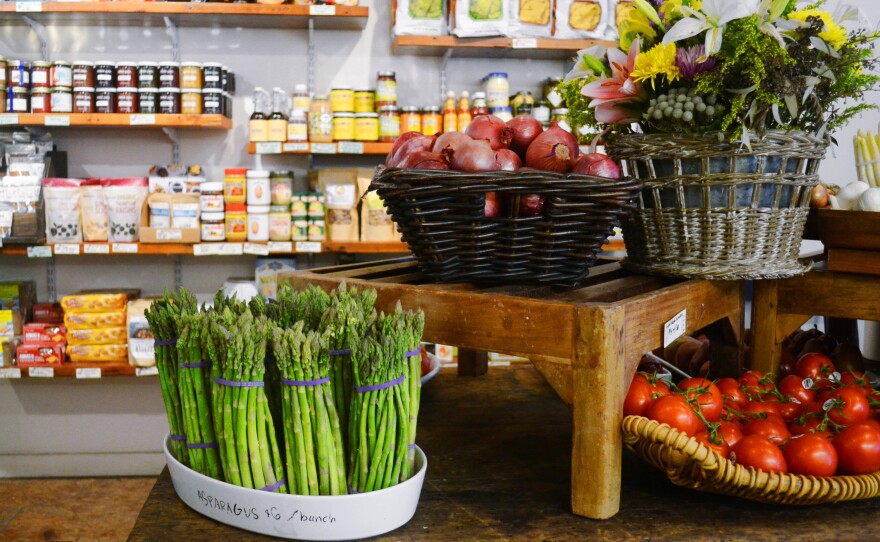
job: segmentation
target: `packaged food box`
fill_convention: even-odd
[[[296,260],[291,258],[287,259],[283,258],[257,258],[256,263],[255,274],[256,284],[260,294],[267,299],[273,299],[277,298],[278,276],[279,273],[285,271],[296,271]]]
[[[33,322],[51,324],[61,324],[64,320],[64,314],[59,303],[39,303],[34,305],[33,310]]]
[[[129,302],[127,310],[127,324],[129,364],[138,367],[150,367],[155,365],[154,337],[145,316],[145,311],[153,301],[145,298]]]
[[[35,281],[11,281],[9,282],[0,282],[0,310],[13,309],[21,310],[25,321],[31,321],[33,306],[36,302],[36,285]]]
[[[122,343],[127,341],[126,327],[123,326],[119,327],[110,327],[86,329],[68,330],[67,335],[69,345],[94,345],[117,344]]]
[[[25,344],[34,344],[51,343],[64,344],[66,341],[66,330],[63,325],[47,323],[29,323],[24,326],[23,335]]]
[[[68,312],[64,314],[64,323],[68,330],[90,329],[99,328],[124,326],[126,321],[126,315],[125,311],[110,311],[112,312],[94,313],[88,313]]]
[[[554,37],[560,39],[598,39],[604,36],[610,15],[609,0],[556,0],[555,15],[555,26]]]
[[[33,344],[21,344],[16,350],[16,358],[18,366],[25,366],[58,365],[64,361],[64,346],[57,343],[37,343]]]
[[[65,312],[72,311],[83,313],[95,313],[113,311],[117,311],[125,309],[127,298],[126,294],[107,294],[80,294],[64,296],[61,301],[61,305]]]
[[[173,194],[157,193],[150,195],[144,203],[141,212],[139,238],[141,243],[198,243],[201,239],[201,232],[199,226],[199,194]],[[151,206],[164,205],[168,220],[166,224],[160,224],[161,227],[155,227],[150,221]],[[188,215],[185,219],[182,215]],[[177,227],[181,225],[186,227]]]
[[[22,323],[24,320],[22,311],[18,310],[9,309],[5,310],[0,310],[0,338],[4,338],[11,339],[16,336],[22,335],[23,331]]]
[[[128,348],[127,344],[115,344],[111,345],[72,345],[68,347],[67,353],[71,361],[76,362],[86,361],[105,362],[127,362],[128,358]]]

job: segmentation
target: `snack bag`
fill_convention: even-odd
[[[604,37],[609,14],[609,0],[557,0],[555,11],[556,25],[554,37],[561,39],[599,39]]]
[[[514,38],[528,37],[539,38],[550,38],[552,34],[552,24],[553,0],[510,0],[510,5],[507,36]]]

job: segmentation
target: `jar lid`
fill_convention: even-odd
[[[202,193],[207,192],[222,192],[223,188],[223,183],[218,181],[203,181],[200,186]]]
[[[184,62],[180,63],[181,67],[197,67],[201,68],[202,67],[201,63],[188,61],[189,62]]]
[[[32,65],[34,67],[51,67],[52,63],[51,61],[34,61]]]
[[[113,61],[107,60],[98,60],[100,61],[96,61],[96,65],[103,66],[114,66],[117,64]]]
[[[149,61],[141,61],[137,63],[138,66],[145,67],[158,67],[158,63],[157,62]]]
[[[362,113],[358,113],[354,116],[357,118],[377,118],[378,114],[377,113],[369,112],[364,112]]]
[[[307,91],[307,85],[303,84],[296,84],[294,88],[295,88],[295,91]]]
[[[348,112],[338,112],[334,113],[334,118],[354,118],[354,113]]]
[[[483,98],[484,100],[486,96],[485,92],[479,91],[478,91],[473,94],[474,99]]]
[[[181,89],[182,94],[200,94],[202,93],[202,89],[192,88]]]
[[[160,62],[159,65],[161,67],[179,67],[180,63],[179,62],[171,61],[163,61],[165,62]]]
[[[88,93],[94,93],[96,88],[92,87],[74,87],[73,91],[77,93],[87,92]]]
[[[117,63],[117,67],[137,67],[137,63],[133,62],[126,61],[124,62],[119,62]]]
[[[320,101],[322,100],[326,101],[328,99],[326,94],[319,94],[314,96],[314,100],[316,101]]]
[[[439,106],[429,106],[422,109],[426,112],[433,113],[439,113],[440,110]]]
[[[247,204],[226,204],[225,206],[226,214],[228,215],[232,213],[247,213]]]
[[[211,67],[222,68],[222,64],[218,62],[207,62],[202,65],[206,68]]]
[[[203,222],[218,222],[224,220],[225,213],[221,211],[222,212],[202,212],[200,216]]]
[[[176,87],[166,87],[168,88],[162,88],[158,90],[161,92],[180,93],[180,89]]]
[[[253,177],[256,178],[269,178],[269,171],[263,170],[247,170],[246,176],[249,178]]]
[[[92,67],[94,66],[94,62],[82,60],[76,60],[72,63],[76,66],[87,66]]]
[[[277,171],[272,171],[270,175],[272,177],[288,177],[293,178],[294,176],[293,172],[289,170],[275,170]]]
[[[41,87],[43,88],[37,87],[39,88],[34,88],[31,90],[32,94],[47,94],[51,93],[49,88]]]
[[[406,113],[418,113],[420,109],[416,106],[406,106],[402,108],[402,111]]]
[[[331,92],[342,91],[352,91],[352,87],[350,86],[339,86],[331,88]]]
[[[139,87],[138,92],[142,94],[147,93],[158,93],[160,89],[153,87],[146,87],[144,88],[140,88]]]
[[[290,113],[289,115],[289,119],[300,119],[305,120],[306,118],[306,111],[305,111],[301,109],[293,109]]]
[[[289,210],[290,210],[288,205],[274,205],[270,207],[270,213],[282,213],[286,216]]]
[[[30,90],[28,88],[24,87],[13,87],[11,90],[13,94],[30,94]]]
[[[247,168],[226,168],[223,173],[228,176],[245,176],[247,172]]]
[[[490,72],[487,77],[490,78],[496,77],[507,78],[508,74],[505,72]]]
[[[101,88],[97,89],[96,93],[116,93],[118,89],[111,87],[107,87],[105,88]]]
[[[247,214],[267,214],[270,209],[270,205],[247,205]]]
[[[379,71],[377,75],[379,76],[377,77],[395,77],[396,73],[393,71]]]
[[[358,93],[371,93],[371,94],[375,92],[373,89],[359,89],[361,90],[356,90],[353,92]]]
[[[491,113],[500,112],[512,112],[512,107],[510,106],[497,106],[495,107],[490,107],[489,109],[490,115]]]
[[[201,93],[206,94],[222,94],[224,90],[220,89],[200,89]],[[194,91],[197,89],[187,89],[188,93],[190,91]]]
[[[52,93],[70,93],[71,91],[71,87],[65,86],[56,86],[51,88]]]
[[[31,65],[25,61],[21,60],[12,60],[8,63],[12,66],[28,67]]]
[[[396,112],[399,108],[395,105],[385,105],[379,107],[379,111],[382,112]],[[439,108],[434,108],[437,109],[439,112]]]
[[[117,92],[137,93],[139,89],[132,87],[118,87]]]
[[[70,62],[64,61],[55,61],[54,63],[53,61],[53,66],[70,66],[71,64]]]

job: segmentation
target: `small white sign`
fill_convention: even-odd
[[[80,245],[73,243],[63,243],[61,244],[54,244],[54,253],[57,255],[80,255]]]
[[[244,243],[243,248],[243,253],[248,254],[260,256],[268,256],[269,252],[269,248],[266,244],[250,243]]]
[[[132,114],[129,118],[129,123],[131,126],[142,125],[156,125],[156,118],[154,114]]]
[[[243,255],[243,243],[218,243],[219,247],[218,255],[231,256],[238,256]]]
[[[270,253],[289,253],[293,252],[293,242],[272,242],[270,241],[267,246]]]
[[[15,4],[15,11],[19,13],[25,13],[42,12],[42,2],[17,1]]]
[[[338,143],[338,152],[341,154],[364,154],[364,144],[361,142],[349,142],[345,141]]]
[[[511,45],[513,49],[533,49],[537,48],[537,39],[533,38],[514,38]]]
[[[54,378],[54,367],[29,367],[28,373],[29,377],[44,378]]]
[[[256,154],[280,154],[282,150],[282,146],[281,142],[256,142]]]
[[[44,119],[44,126],[54,126],[63,127],[70,126],[70,117],[67,115],[47,115]]]
[[[0,368],[0,379],[21,379],[21,368]]]
[[[110,245],[102,243],[100,244],[89,243],[83,245],[83,254],[110,254]]]
[[[19,114],[0,114],[0,125],[15,125],[19,124]]]
[[[182,230],[178,229],[158,229],[156,232],[156,236],[157,240],[167,241],[182,240]]]
[[[686,330],[686,309],[683,309],[664,325],[664,337],[663,344],[664,348],[668,346],[678,338],[684,334]]]
[[[75,375],[77,379],[100,379],[102,375],[101,374],[101,368],[76,368]]]
[[[29,258],[52,258],[52,248],[49,246],[29,246],[27,249],[27,253]]]
[[[135,375],[139,377],[144,376],[154,376],[158,375],[158,368],[154,366],[152,367],[140,367],[136,368]]]
[[[311,152],[314,154],[337,154],[337,147],[335,143],[312,143],[311,146]]]
[[[281,145],[284,153],[290,153],[309,152],[309,143],[285,143]]]
[[[322,253],[322,242],[301,241],[297,241],[295,248],[297,253]]]
[[[335,16],[336,12],[335,5],[311,5],[309,8],[309,15],[314,16]]]
[[[138,243],[112,243],[112,253],[118,253],[133,254],[138,253]]]
[[[193,250],[193,254],[196,256],[201,256],[220,255],[220,243],[201,243],[194,245]]]

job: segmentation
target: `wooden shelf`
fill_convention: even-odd
[[[423,36],[402,35],[393,37],[392,52],[396,54],[431,56],[440,56],[451,50],[455,56],[505,57],[518,58],[572,58],[576,51],[596,45],[615,46],[614,42],[602,40],[572,40],[562,39],[487,37],[483,38],[458,38],[454,36]]]
[[[368,142],[306,143],[286,142],[268,142],[266,143],[249,143],[247,151],[251,154],[268,154],[325,155],[385,155],[389,153],[394,143]]]
[[[114,2],[0,2],[0,17],[5,25],[13,24],[22,25],[28,24],[19,16],[24,15],[44,24],[57,24],[83,26],[135,26],[164,27],[166,16],[178,26],[193,27],[307,28],[310,19],[314,21],[316,28],[323,29],[358,30],[365,27],[369,12],[368,6],[328,6],[276,5],[223,3],[162,2],[121,1]]]
[[[101,255],[123,256],[132,255],[179,255],[224,256],[259,255],[267,250],[269,254],[330,253],[347,253],[354,254],[377,253],[409,253],[406,243],[398,242],[379,243],[375,242],[320,242],[320,251],[315,250],[315,243],[306,243],[297,250],[297,241],[288,243],[203,243],[199,245],[175,243],[140,244],[136,243],[97,243],[46,245],[41,245],[50,249],[41,253],[34,253],[34,247],[20,246],[8,246],[0,248],[0,255],[27,255],[35,258],[57,256],[67,256],[71,257]]]
[[[79,113],[32,114],[28,113],[6,113],[0,115],[0,124],[9,125],[63,127],[72,126],[109,127],[164,127],[221,129],[228,130],[232,128],[232,120],[228,117],[221,115],[146,114],[96,113],[91,114]]]
[[[94,380],[106,377],[125,376],[157,376],[156,368],[137,368],[126,363],[116,362],[70,362],[52,366],[40,367],[6,367],[0,368],[0,380],[23,378],[42,378],[46,379],[59,378],[76,378],[82,380]],[[47,374],[49,368],[51,373]],[[100,372],[94,370],[99,368]]]

